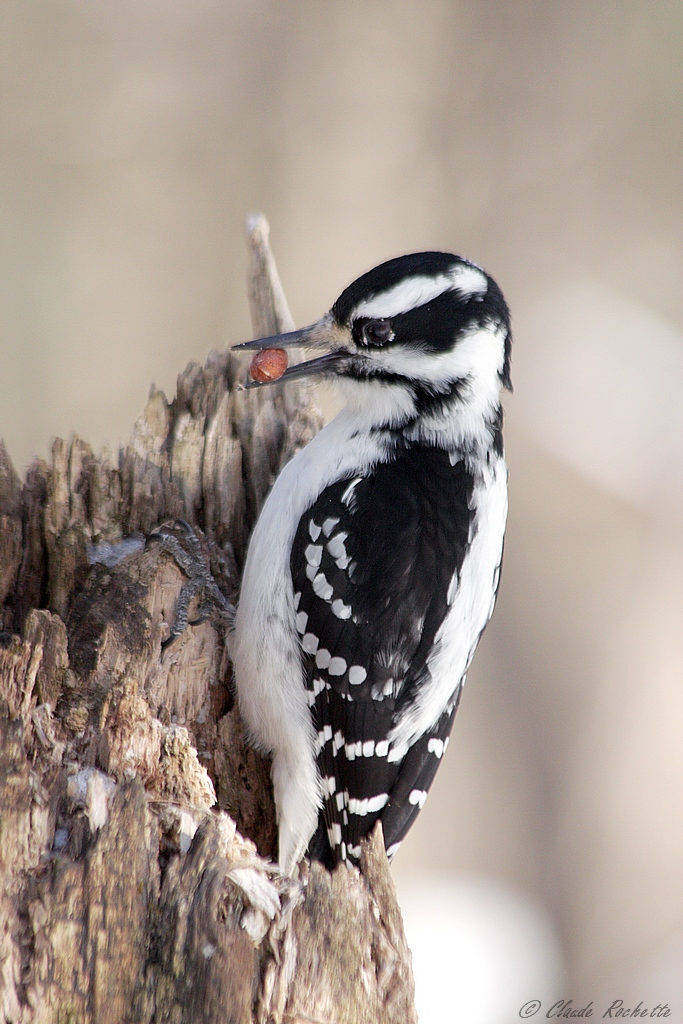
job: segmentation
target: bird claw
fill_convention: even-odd
[[[169,524],[164,524],[147,537],[147,543],[158,542],[163,550],[169,554],[188,579],[181,589],[176,605],[176,615],[168,637],[161,643],[161,656],[189,626],[199,625],[208,620],[215,610],[231,625],[235,614],[235,608],[223,595],[204,559],[201,544],[194,529],[186,520],[178,518]],[[191,600],[200,594],[202,599],[197,618],[189,621],[188,612]]]

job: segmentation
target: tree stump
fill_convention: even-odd
[[[362,873],[340,866],[333,872],[303,862],[298,880],[282,879],[273,864],[277,833],[268,762],[246,744],[236,704],[223,622],[218,618],[195,625],[162,651],[185,577],[163,546],[144,540],[162,521],[182,517],[194,527],[213,575],[226,598],[235,602],[248,536],[278,469],[319,430],[321,418],[304,387],[288,384],[245,392],[238,383],[245,370],[231,353],[211,353],[203,367],[193,363],[180,375],[173,402],[153,388],[127,448],[97,456],[81,438],[54,441],[51,464],[36,459],[21,484],[0,444],[0,1019],[15,1024],[191,1022],[366,1024],[416,1021],[409,953],[379,828],[363,846]],[[256,336],[293,328],[269,247],[267,223],[257,216],[248,223],[250,303]]]

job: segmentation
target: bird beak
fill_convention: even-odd
[[[318,349],[328,349],[323,355],[289,366],[282,376],[272,381],[250,381],[245,387],[253,388],[305,376],[335,374],[351,359],[351,353],[344,347],[345,333],[329,314],[312,325],[292,332],[254,340],[232,346],[233,351],[248,351],[268,349],[301,349],[305,352]]]

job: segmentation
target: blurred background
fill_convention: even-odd
[[[244,284],[243,220],[248,211],[264,210],[287,296],[299,325],[318,317],[350,280],[386,257],[421,248],[451,249],[484,265],[499,281],[514,313],[514,395],[505,400],[512,500],[499,608],[475,658],[447,757],[418,823],[394,863],[415,963],[421,1021],[508,1024],[531,999],[543,1001],[539,1019],[559,997],[602,1014],[615,999],[650,1009],[668,1002],[671,1023],[683,1021],[683,293],[683,5],[672,0],[334,0],[5,0],[0,44],[0,428],[18,470],[74,430],[95,445],[125,443],[153,381],[170,395],[185,363],[250,335]]]

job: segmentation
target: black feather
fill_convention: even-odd
[[[428,672],[427,660],[449,607],[447,597],[453,575],[460,572],[470,537],[473,478],[462,460],[452,465],[447,451],[417,446],[398,450],[388,462],[377,464],[367,476],[339,481],[325,489],[300,520],[291,553],[291,572],[298,605],[306,683],[310,694],[315,728],[327,738],[319,751],[318,764],[322,779],[334,779],[336,788],[325,800],[324,811],[327,827],[339,825],[344,846],[332,844],[337,859],[382,817],[387,848],[402,839],[418,809],[407,799],[414,788],[428,789],[439,761],[427,748],[430,737],[445,738],[453,722],[454,707],[410,750],[403,761],[389,761],[386,755],[353,756],[352,745],[383,742],[401,716],[411,705]],[[362,815],[349,813],[349,802],[374,798],[387,793],[387,804]],[[319,856],[320,828],[311,853]]]

